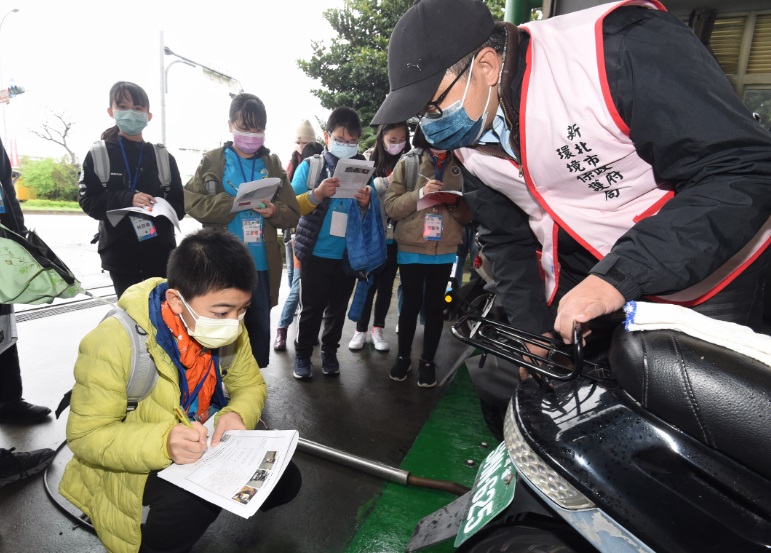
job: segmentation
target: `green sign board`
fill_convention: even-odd
[[[480,468],[476,478],[470,503],[467,511],[460,525],[455,542],[455,547],[459,546],[485,526],[508,506],[514,498],[516,478],[516,470],[512,463],[504,442],[501,442],[497,448],[487,456]]]

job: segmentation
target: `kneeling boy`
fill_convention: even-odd
[[[88,515],[105,547],[112,552],[188,551],[220,513],[220,508],[157,477],[157,472],[173,463],[183,464],[197,461],[206,449],[207,430],[201,424],[210,416],[216,417],[212,446],[218,444],[225,430],[255,429],[265,402],[266,386],[241,323],[258,277],[248,249],[232,234],[204,229],[185,238],[171,254],[168,264],[168,281],[156,277],[130,287],[120,298],[119,304],[147,335],[146,345],[158,371],[158,380],[150,395],[127,414],[126,386],[131,370],[132,350],[127,333],[119,321],[109,316],[80,342],[66,436],[74,456],[67,466],[60,487],[61,494]],[[298,491],[300,479],[296,466],[290,465],[262,510],[291,500]],[[218,348],[235,343],[235,351],[227,366],[220,367]],[[142,523],[142,504],[150,506],[146,522]],[[181,423],[181,416],[195,421],[190,425]]]

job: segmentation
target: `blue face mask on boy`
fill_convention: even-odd
[[[358,152],[358,144],[351,145],[345,144],[341,144],[337,142],[333,139],[329,146],[329,151],[331,154],[339,159],[348,159],[354,157]]]
[[[488,89],[488,95],[483,114],[475,121],[470,118],[463,106],[471,80],[473,69],[474,59],[472,59],[465,91],[462,98],[442,111],[442,115],[436,119],[422,118],[419,124],[427,141],[438,149],[451,150],[474,144],[481,135],[483,128],[483,123],[487,118],[487,110],[491,96],[492,86]]]
[[[134,110],[117,110],[113,109],[113,114],[116,124],[120,130],[127,135],[132,136],[139,135],[148,123],[148,113]]]

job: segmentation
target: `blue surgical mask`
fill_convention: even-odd
[[[473,69],[474,60],[472,60],[466,87],[462,98],[442,111],[442,115],[436,119],[423,118],[419,123],[424,135],[429,143],[438,149],[451,150],[474,144],[479,138],[483,129],[483,124],[487,117],[487,111],[491,95],[492,85],[489,89],[487,101],[482,115],[475,121],[470,118],[463,106],[471,80]]]
[[[123,133],[130,136],[139,135],[148,123],[148,116],[147,112],[144,112],[132,110],[117,110],[113,109],[113,114],[116,124]]]
[[[354,157],[358,152],[358,145],[340,144],[332,139],[329,146],[329,151],[331,154],[339,159],[348,159]]]

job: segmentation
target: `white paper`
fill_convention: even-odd
[[[235,196],[233,206],[230,212],[233,213],[253,209],[260,208],[265,201],[272,201],[277,192],[281,182],[281,178],[271,177],[254,181],[246,182],[240,185]]]
[[[299,439],[299,434],[296,430],[280,431],[244,431],[226,431],[217,447],[209,447],[197,462],[183,465],[173,464],[158,473],[160,477],[208,501],[244,518],[252,517],[270,494],[283,473],[295,450]],[[209,422],[214,420],[212,416],[205,426],[209,429],[209,446],[214,432]]]
[[[449,203],[453,203],[462,196],[462,192],[458,191],[438,191],[436,192],[428,193],[418,200],[417,205],[417,210],[422,210],[435,205]]]
[[[154,197],[155,202],[152,207],[152,211],[146,207],[131,207],[112,210],[106,212],[107,218],[110,223],[113,227],[117,225],[123,217],[129,214],[138,214],[143,216],[152,217],[164,216],[173,223],[177,230],[181,232],[178,217],[173,207],[162,197]]]
[[[340,159],[337,163],[333,177],[339,179],[340,185],[336,191],[334,198],[354,198],[356,193],[363,188],[368,185],[374,171],[374,161],[350,159]]]

